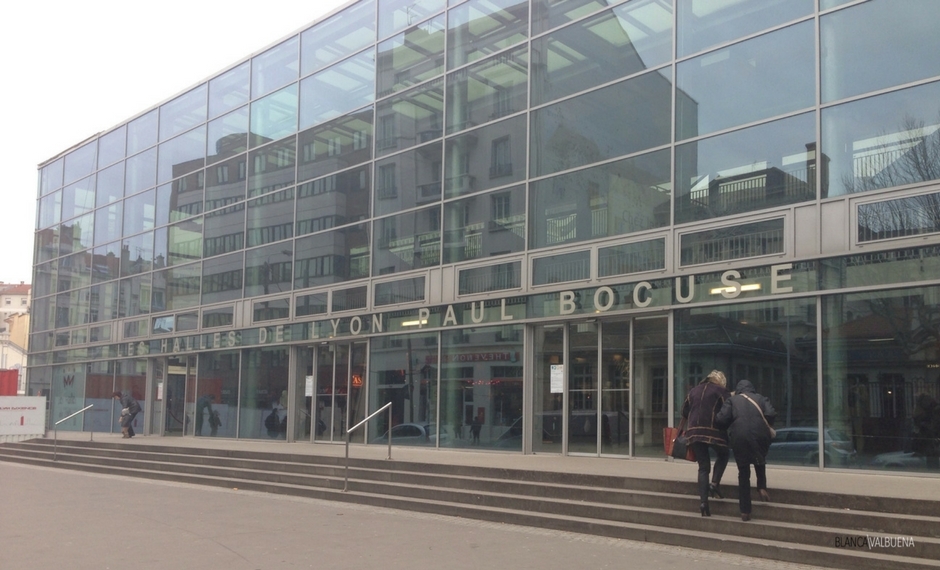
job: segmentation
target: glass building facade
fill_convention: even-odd
[[[779,411],[769,462],[819,468],[940,472],[940,74],[939,3],[932,0],[359,0],[178,95],[40,164],[30,347],[29,393],[49,395],[51,423],[91,403],[97,407],[58,429],[117,431],[111,391],[131,392],[143,405],[137,431],[148,435],[274,439],[314,444],[345,441],[347,428],[391,401],[391,424],[381,415],[351,441],[408,445],[593,456],[662,457],[662,427],[675,424],[685,393],[715,367],[733,383],[748,378]]]

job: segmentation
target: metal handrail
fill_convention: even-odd
[[[387,409],[388,411],[388,451],[387,460],[391,459],[392,436],[391,435],[391,421],[392,419],[391,412],[392,401],[380,408],[355,425],[347,430],[346,434],[345,449],[345,458],[344,487],[343,492],[347,492],[348,488],[348,468],[349,452],[350,434],[357,429],[366,423],[372,418]]]
[[[54,423],[54,452],[53,461],[56,461],[57,453],[57,425],[79,414],[83,413],[95,405],[90,405],[65,417]],[[93,441],[93,428],[90,434],[90,441]]]

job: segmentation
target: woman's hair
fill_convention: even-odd
[[[114,391],[112,394],[112,398],[115,397],[122,397],[122,393],[119,391]]]
[[[715,384],[719,385],[724,388],[727,388],[727,380],[723,372],[716,370],[712,370],[706,378],[707,381]]]

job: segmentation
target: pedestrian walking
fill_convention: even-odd
[[[123,394],[119,391],[114,391],[112,395],[113,399],[119,400],[122,407],[120,422],[122,430],[123,438],[131,438],[136,435],[133,429],[133,421],[135,417],[141,410],[139,403],[129,394]]]
[[[702,381],[690,390],[681,410],[682,420],[679,427],[680,434],[683,429],[695,455],[698,466],[698,488],[700,500],[700,512],[703,517],[711,516],[710,512],[709,497],[723,498],[720,492],[720,482],[729,460],[728,439],[727,432],[714,424],[716,416],[730,396],[725,375],[720,370],[713,370]],[[716,459],[709,483],[709,475],[711,468],[710,450],[715,450]]]

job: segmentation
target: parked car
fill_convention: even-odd
[[[394,445],[435,446],[437,443],[436,431],[435,426],[429,424],[409,423],[403,423],[392,427],[391,431],[392,443]],[[441,445],[449,445],[450,436],[446,429],[442,429],[440,435]],[[384,434],[372,440],[372,443],[381,444],[387,444],[388,440],[388,431]]]
[[[769,462],[811,464],[818,464],[819,456],[818,442],[819,436],[819,428],[811,427],[793,427],[776,429],[776,436],[771,444],[767,458]],[[849,465],[855,461],[857,454],[851,439],[841,431],[836,429],[824,429],[825,464],[828,466]]]
[[[871,465],[875,467],[888,468],[902,468],[909,469],[914,468],[919,469],[926,468],[927,463],[925,456],[911,451],[896,451],[878,454],[872,460]]]

